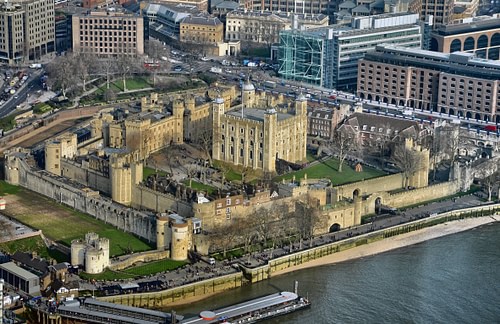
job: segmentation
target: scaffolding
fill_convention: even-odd
[[[307,83],[319,86],[323,86],[323,62],[325,39],[321,35],[313,34],[305,34],[300,31],[294,30],[280,32],[279,59],[279,74],[284,79]]]

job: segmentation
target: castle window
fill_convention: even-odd
[[[227,198],[229,199],[226,199],[226,205],[229,206],[231,205],[231,198]]]
[[[244,151],[242,147],[240,150],[240,157],[244,157],[243,156]]]
[[[243,134],[244,133],[244,129],[242,128],[240,128],[240,133]]]
[[[222,207],[222,203],[217,203],[217,208],[221,208]]]
[[[222,210],[217,210],[216,213],[216,215],[221,215]]]

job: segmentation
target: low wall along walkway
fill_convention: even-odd
[[[174,303],[178,303],[190,299],[201,299],[207,296],[252,283],[268,279],[275,273],[330,255],[356,247],[379,241],[392,237],[453,221],[470,218],[477,218],[487,216],[500,215],[500,204],[495,204],[452,211],[377,231],[340,241],[297,252],[278,258],[270,260],[266,265],[255,268],[247,268],[239,265],[244,271],[185,285],[157,292],[132,294],[103,297],[99,297],[100,300],[131,306],[149,308],[163,308]]]
[[[266,265],[256,268],[250,268],[242,267],[246,278],[253,283],[267,279],[271,277],[273,273],[305,263],[335,253],[395,236],[415,231],[436,225],[452,221],[468,218],[480,217],[500,214],[500,204],[470,208],[452,211],[422,219],[389,228],[376,231],[340,241],[323,245],[291,254],[278,258],[270,260]]]
[[[211,295],[217,293],[236,288],[248,283],[241,272],[231,274],[197,282],[169,289],[157,292],[132,294],[103,297],[97,298],[103,301],[136,307],[149,308],[147,309],[158,308],[163,308],[168,305],[177,302],[190,298],[197,298],[201,296]]]

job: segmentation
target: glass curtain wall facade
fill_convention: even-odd
[[[297,81],[332,89],[340,89],[355,90],[357,83],[358,62],[369,51],[374,50],[377,45],[385,43],[417,48],[421,48],[422,40],[421,27],[417,25],[398,26],[372,29],[351,29],[330,27],[305,31],[290,30],[280,32],[279,59],[280,66],[279,73],[283,79]]]
[[[279,73],[284,79],[308,83],[313,85],[322,86],[324,44],[325,42],[323,38],[314,35],[306,34],[293,30],[280,32],[279,61],[280,65],[279,69]]]

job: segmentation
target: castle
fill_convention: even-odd
[[[84,265],[85,272],[92,274],[101,273],[110,265],[109,254],[109,240],[106,238],[99,238],[98,234],[94,233],[87,233],[84,240],[73,240],[71,243],[71,265]]]
[[[293,114],[286,111],[282,112],[273,107],[259,107],[259,102],[256,98],[254,86],[248,82],[242,86],[242,102],[240,107],[226,111],[223,98],[216,98],[213,105],[213,127],[212,156],[214,160],[218,160],[253,169],[259,169],[265,172],[276,172],[276,160],[280,159],[294,163],[304,162],[306,157],[307,129],[307,100],[302,94],[296,99]]]
[[[318,233],[359,225],[363,216],[373,214],[381,204],[396,207],[414,204],[424,200],[452,194],[459,190],[458,178],[443,184],[428,187],[429,151],[407,141],[407,147],[417,151],[422,161],[421,168],[406,180],[400,173],[339,186],[323,185],[315,178],[281,183],[275,189],[260,188],[251,194],[237,193],[224,197],[208,199],[199,194],[192,200],[185,186],[180,190],[185,192],[178,197],[144,186],[142,160],[163,146],[196,139],[204,131],[213,128],[213,158],[266,172],[273,172],[276,158],[296,163],[304,160],[307,126],[307,99],[301,95],[292,103],[286,106],[283,96],[272,97],[257,93],[249,82],[243,85],[241,103],[234,105],[234,90],[205,92],[211,101],[199,102],[188,93],[184,101],[174,98],[169,99],[155,94],[141,100],[141,112],[135,117],[120,109],[102,110],[89,124],[90,138],[78,139],[75,134],[66,133],[48,142],[45,148],[45,171],[36,169],[29,151],[15,148],[6,152],[5,172],[8,183],[21,185],[143,238],[155,242],[159,251],[170,250],[170,257],[179,260],[187,258],[187,251],[194,249],[202,253],[210,251],[210,241],[202,232],[210,232],[219,225],[246,217],[259,206],[272,211],[278,202],[293,207],[297,200],[306,196],[315,201],[325,225],[317,229]],[[406,182],[416,190],[402,192]],[[165,211],[176,211],[169,215]]]

